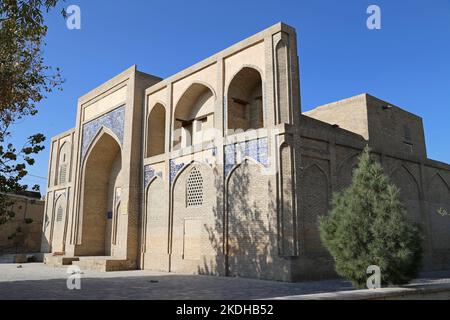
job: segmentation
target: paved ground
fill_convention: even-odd
[[[287,283],[247,279],[160,273],[145,271],[136,271],[105,273],[86,271],[81,277],[81,290],[68,290],[66,284],[68,275],[65,268],[54,268],[39,264],[25,264],[20,268],[13,264],[0,264],[0,300],[15,299],[25,300],[30,299],[68,299],[172,299],[176,300],[193,299],[207,300],[212,299],[228,300],[241,299],[261,299],[306,294],[352,290],[351,284],[347,281],[339,280],[299,283]],[[450,272],[426,274],[420,279],[415,283],[429,283],[450,282]]]

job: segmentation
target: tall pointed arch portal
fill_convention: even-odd
[[[102,130],[98,137],[91,146],[86,156],[83,170],[82,209],[82,241],[77,250],[79,256],[113,256],[117,238],[115,234],[119,217],[118,212],[122,182],[121,180],[122,158],[121,148],[116,138],[106,130]]]

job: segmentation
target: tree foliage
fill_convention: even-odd
[[[366,270],[371,265],[378,265],[381,269],[381,280],[383,285],[398,285],[405,284],[417,276],[421,265],[422,253],[422,239],[421,232],[418,226],[409,223],[406,218],[406,211],[399,198],[399,190],[383,172],[381,165],[370,157],[370,152],[368,146],[361,155],[358,166],[354,171],[351,186],[339,193],[334,194],[330,214],[320,220],[320,232],[322,241],[335,260],[335,267],[338,274],[350,280],[358,288],[365,287],[367,279]]]
[[[17,121],[27,116],[34,116],[37,112],[37,104],[46,98],[46,94],[61,88],[62,81],[58,68],[54,71],[45,63],[42,54],[47,27],[44,22],[44,13],[55,7],[59,0],[0,0],[0,7],[0,225],[13,218],[14,214],[11,208],[12,202],[5,194],[15,193],[25,190],[29,187],[20,183],[27,174],[27,168],[35,163],[33,156],[43,150],[44,135],[38,133],[30,136],[20,148],[14,146],[11,142],[12,135],[11,128]],[[38,190],[38,186],[34,186],[33,190]]]

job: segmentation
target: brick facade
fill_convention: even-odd
[[[52,222],[63,198],[64,220],[47,226],[42,249],[46,252],[63,251],[68,258],[80,259],[79,264],[89,268],[89,258],[98,266],[101,256],[105,264],[124,269],[138,268],[164,271],[251,277],[289,281],[329,277],[334,275],[332,259],[320,243],[317,218],[327,213],[332,194],[349,185],[353,168],[362,149],[368,144],[393,180],[399,187],[411,221],[421,223],[426,232],[424,270],[437,270],[450,266],[450,177],[450,165],[427,159],[422,121],[419,117],[367,94],[326,105],[301,115],[296,32],[292,27],[279,23],[164,80],[138,71],[134,66],[79,99],[76,128],[53,139],[50,163],[46,214]],[[61,166],[60,153],[64,144],[69,147],[68,180],[62,182],[57,179]]]

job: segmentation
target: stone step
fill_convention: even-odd
[[[80,259],[77,257],[70,257],[61,255],[45,254],[44,257],[44,263],[47,265],[55,267],[60,267],[70,265],[75,261],[77,261]]]
[[[26,253],[22,254],[10,254],[0,255],[0,263],[13,264],[21,264],[31,262],[43,262],[44,256],[42,253]]]
[[[73,261],[73,265],[80,267],[81,271],[86,270],[105,272],[122,271],[135,269],[135,267],[129,260],[111,257],[79,257],[79,261]]]

